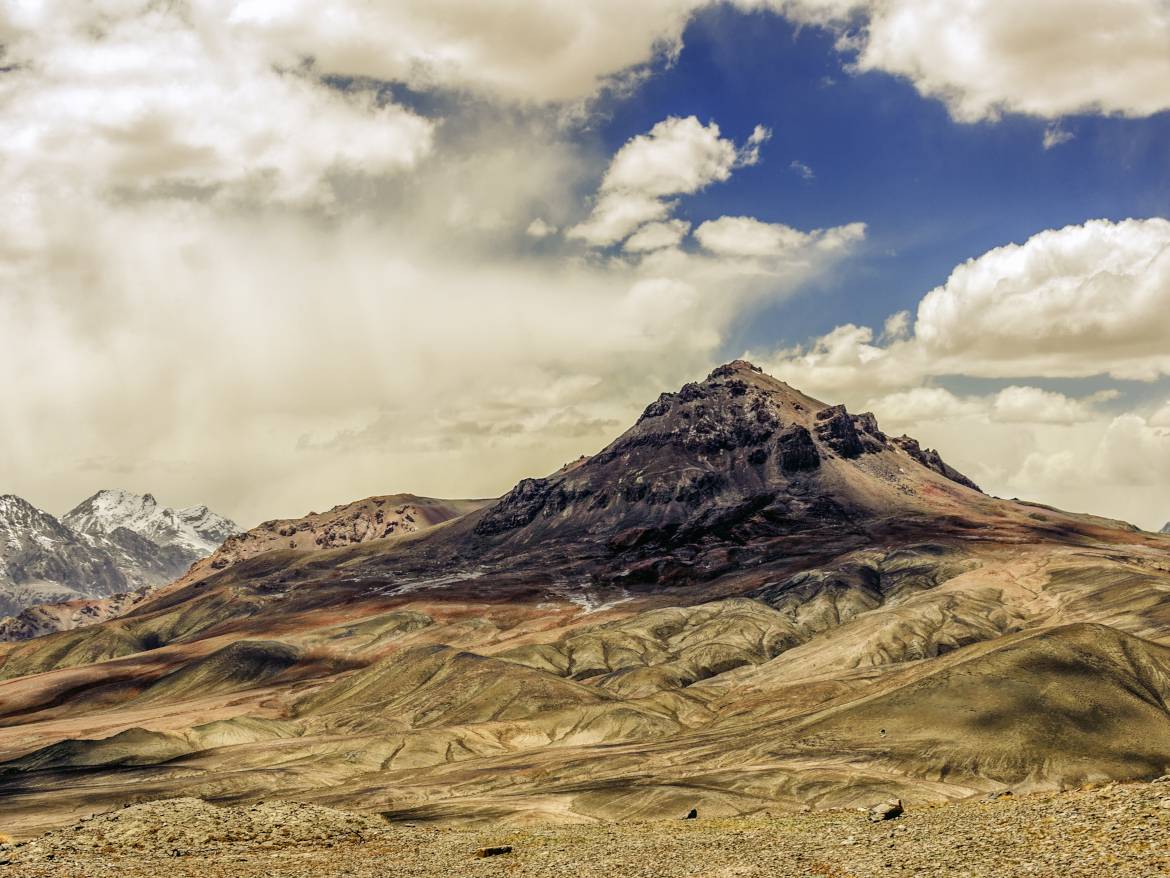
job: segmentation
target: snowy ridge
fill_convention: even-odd
[[[75,531],[88,534],[111,534],[119,528],[125,528],[163,546],[178,546],[202,556],[214,551],[227,537],[240,531],[235,523],[211,511],[204,505],[176,509],[161,506],[150,493],[139,495],[128,491],[107,489],[98,492],[65,515],[62,521]]]
[[[125,491],[100,491],[60,519],[14,495],[0,495],[0,617],[18,614],[27,607],[48,603],[103,597],[164,584],[183,574],[191,564],[213,552],[225,539],[238,531],[236,524],[200,505],[177,510],[160,506],[151,494],[138,495]]]

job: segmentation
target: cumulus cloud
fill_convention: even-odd
[[[503,8],[472,0],[239,0],[217,11],[234,28],[262,44],[278,63],[294,67],[308,57],[321,72],[404,82],[421,89],[457,89],[518,101],[562,102],[588,98],[603,86],[629,76],[657,58],[670,57],[680,49],[683,29],[693,12],[705,4],[702,0],[645,0],[634,5],[614,0],[592,0],[588,3],[564,3],[545,0],[515,0]]]
[[[1071,424],[1088,422],[1099,416],[1092,405],[1102,399],[1101,394],[1089,399],[1075,399],[1060,393],[1034,387],[1013,385],[999,391],[992,400],[991,419],[1005,423],[1034,423]],[[1105,399],[1113,395],[1106,393]]]
[[[693,116],[670,117],[656,124],[648,133],[631,138],[614,156],[600,183],[595,206],[588,219],[569,230],[568,234],[593,246],[602,247],[622,241],[642,225],[666,218],[675,207],[671,197],[696,193],[714,183],[728,180],[734,168],[756,163],[759,158],[758,147],[768,136],[767,129],[757,126],[742,149],[723,136],[714,120],[705,125]]]
[[[856,67],[861,71],[876,70],[907,77],[922,94],[943,100],[955,117],[966,122],[994,118],[1006,111],[1048,118],[1091,112],[1144,117],[1170,108],[1170,7],[1161,0],[1032,0],[1025,4],[988,0],[869,0],[864,5],[868,19],[863,30],[851,44],[857,47]]]
[[[949,390],[939,387],[917,387],[888,394],[880,398],[869,400],[865,407],[879,413],[884,424],[902,427],[933,421],[953,420],[957,418],[978,417],[985,415],[986,408],[977,400],[964,400]]]
[[[1165,486],[1170,480],[1170,428],[1158,426],[1135,414],[1125,414],[1111,421],[1100,444],[1095,463],[1103,468],[1105,476],[1113,482],[1131,486]]]
[[[550,224],[543,219],[538,217],[531,222],[526,229],[526,234],[531,237],[539,239],[548,237],[557,233],[557,227]]]
[[[918,306],[911,335],[887,335],[888,344],[875,343],[872,328],[844,325],[804,346],[776,353],[774,365],[808,380],[810,388],[834,393],[862,387],[867,392],[917,383],[927,375],[965,375],[992,378],[1038,377],[1071,378],[1099,375],[1148,381],[1170,374],[1170,326],[1164,316],[1170,312],[1170,220],[1155,218],[1117,222],[1102,220],[1041,232],[1022,243],[996,248],[955,268],[945,284],[927,293]]]
[[[915,328],[916,342],[933,362],[967,374],[1004,377],[1022,374],[1071,377],[1106,373],[1119,378],[1149,380],[1170,372],[1169,330],[1164,316],[1170,312],[1170,220],[1156,218],[1118,222],[1094,221],[1036,234],[1024,244],[997,248],[956,268],[943,286],[928,293],[919,306]]]
[[[166,7],[141,8],[126,3],[85,4],[49,3],[22,5],[10,14],[5,51],[10,68],[0,79],[0,108],[5,118],[5,190],[27,204],[27,187],[52,185],[60,198],[79,188],[100,187],[124,192],[147,193],[185,188],[205,196],[219,194],[316,203],[332,198],[331,178],[347,174],[381,175],[412,168],[430,152],[434,123],[367,91],[330,89],[308,71],[274,68],[269,59],[193,9],[188,17]]]

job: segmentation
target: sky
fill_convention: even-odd
[[[1170,517],[1170,2],[1159,0],[559,0],[199,0],[10,0],[0,4],[0,321],[0,487],[59,514],[101,487],[149,491],[169,505],[207,504],[247,526],[382,493],[488,497],[607,444],[656,396],[742,355],[816,398],[875,413],[886,432],[913,434],[990,491],[1158,527]]]

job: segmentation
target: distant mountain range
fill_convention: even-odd
[[[160,505],[152,495],[105,489],[88,498],[60,519],[15,495],[0,495],[0,616],[17,614],[32,605],[115,595],[169,582],[186,571],[192,563],[214,551],[226,538],[240,531],[235,523],[203,506],[174,509]]]

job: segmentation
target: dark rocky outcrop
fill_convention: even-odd
[[[809,431],[801,425],[793,424],[782,432],[778,438],[781,469],[786,473],[804,472],[816,469],[820,464],[820,455]]]
[[[922,449],[918,441],[908,436],[904,435],[892,440],[894,444],[924,466],[955,482],[977,491],[981,491],[978,485],[958,471],[944,462],[938,452],[932,449]]]

